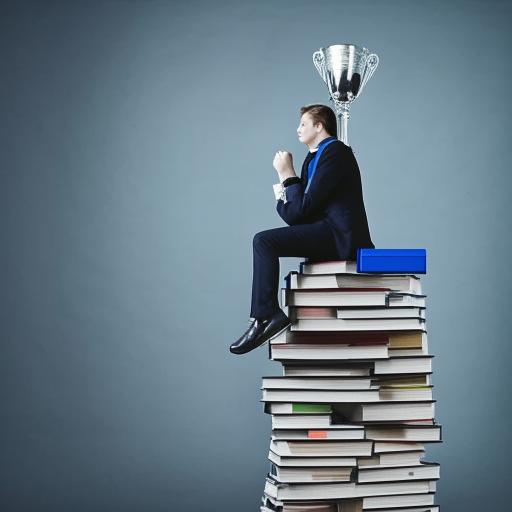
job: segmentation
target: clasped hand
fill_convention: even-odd
[[[281,181],[283,181],[288,178],[296,176],[295,171],[293,165],[293,161],[292,154],[288,152],[284,151],[277,151],[274,157],[273,166],[276,170],[279,176]]]

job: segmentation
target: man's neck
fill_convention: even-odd
[[[317,135],[317,136],[311,144],[308,144],[309,150],[312,151],[317,149],[320,142],[326,138],[330,137],[330,136],[327,132],[323,132]]]

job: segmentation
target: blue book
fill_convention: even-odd
[[[376,249],[360,248],[357,252],[357,272],[368,273],[387,273],[410,274],[426,274],[426,249]]]

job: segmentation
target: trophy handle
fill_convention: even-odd
[[[361,85],[359,89],[359,93],[362,91],[365,85],[371,77],[375,71],[379,63],[379,58],[377,54],[373,53],[367,56],[366,62],[363,79],[362,80]]]
[[[313,53],[313,62],[316,68],[323,80],[327,83],[327,75],[325,67],[325,57],[322,51],[320,50],[319,50]]]

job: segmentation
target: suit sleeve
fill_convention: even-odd
[[[326,206],[332,194],[347,178],[350,165],[349,157],[346,148],[332,142],[324,151],[319,160],[315,174],[308,192],[304,194],[304,188],[301,182],[294,183],[286,187],[286,203],[281,198],[277,203],[276,209],[281,218],[290,226],[307,222],[308,217],[320,213]]]

